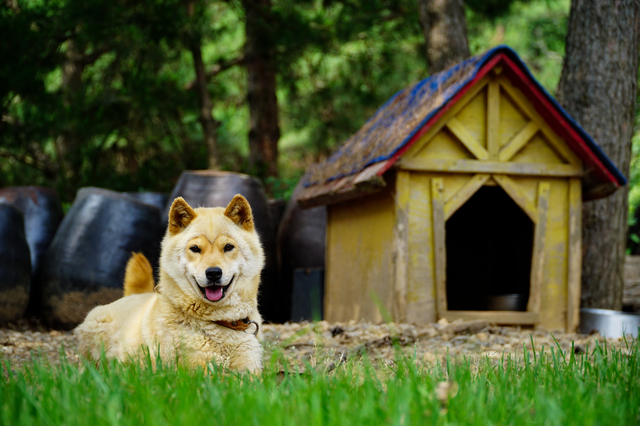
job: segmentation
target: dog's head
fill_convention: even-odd
[[[198,306],[203,306],[207,310],[245,303],[256,304],[260,273],[264,265],[264,253],[255,229],[250,205],[243,196],[236,194],[226,208],[200,208],[194,209],[181,197],[175,199],[170,209],[168,229],[162,245],[161,266],[189,299],[196,299]]]

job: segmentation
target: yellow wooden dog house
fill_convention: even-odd
[[[440,319],[485,319],[495,323],[533,325],[573,330],[578,326],[581,278],[581,201],[609,195],[627,181],[593,141],[533,78],[523,63],[509,47],[498,47],[405,89],[392,97],[365,125],[323,163],[307,171],[304,190],[296,198],[301,207],[328,205],[325,284],[325,319],[332,321],[364,320],[383,321],[382,306],[395,321],[432,322]],[[495,308],[495,301],[504,302],[514,298],[521,306]]]

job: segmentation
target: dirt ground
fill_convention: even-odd
[[[444,321],[436,324],[418,325],[406,324],[330,323],[323,321],[315,323],[290,323],[278,325],[264,324],[262,329],[266,360],[273,352],[282,351],[289,366],[304,369],[305,365],[328,366],[366,354],[373,363],[392,363],[396,355],[395,342],[408,355],[428,363],[441,361],[448,355],[455,358],[465,356],[479,358],[485,356],[498,360],[505,354],[522,355],[525,347],[529,350],[534,349],[538,353],[543,349],[549,354],[551,347],[557,349],[558,345],[566,352],[580,353],[590,349],[603,340],[598,334],[586,335],[547,330],[540,328],[498,327],[483,321],[458,321],[451,323]],[[0,329],[0,360],[9,360],[14,370],[27,363],[34,357],[47,357],[53,365],[58,364],[63,353],[70,362],[79,363],[76,340],[71,331],[50,330],[33,323],[23,322]],[[607,339],[607,344],[625,349],[627,344],[621,339]]]

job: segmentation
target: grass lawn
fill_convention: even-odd
[[[640,345],[635,341],[620,349],[597,346],[581,354],[561,354],[559,348],[538,348],[496,361],[485,358],[451,360],[429,364],[400,356],[392,365],[372,366],[366,358],[349,360],[332,369],[321,364],[314,369],[307,364],[305,373],[281,372],[279,366],[287,363],[276,353],[271,356],[261,378],[221,372],[212,367],[207,371],[191,371],[171,365],[151,367],[113,363],[96,367],[89,364],[80,366],[64,363],[57,368],[35,358],[33,364],[16,371],[5,361],[0,382],[0,425],[185,425],[190,426],[210,424],[257,425],[377,425],[472,424],[619,425],[640,423]]]

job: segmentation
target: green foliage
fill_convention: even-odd
[[[209,424],[299,424],[318,425],[369,424],[503,424],[617,424],[637,424],[640,419],[640,381],[639,376],[640,352],[636,341],[627,348],[618,349],[599,345],[580,355],[564,352],[558,348],[538,348],[539,352],[524,351],[516,357],[504,355],[502,359],[479,358],[455,360],[447,357],[445,361],[428,364],[399,355],[394,363],[375,366],[365,359],[349,359],[330,371],[322,367],[305,366],[307,372],[302,374],[279,368],[288,361],[275,353],[268,361],[266,371],[258,378],[222,372],[213,366],[205,372],[159,362],[153,369],[149,358],[141,365],[109,362],[97,367],[89,363],[79,366],[64,363],[57,368],[37,359],[27,368],[12,371],[6,363],[0,381],[0,423],[9,425],[38,424],[48,425]]]
[[[90,185],[125,191],[147,190],[169,192],[182,170],[207,168],[207,153],[200,123],[196,92],[188,89],[195,77],[192,58],[186,45],[193,39],[202,39],[203,58],[207,69],[242,56],[244,41],[244,13],[240,1],[195,0],[196,13],[190,19],[181,0],[145,0],[133,3],[122,0],[15,0],[0,9],[0,162],[0,186],[37,184],[57,187],[64,201],[71,202],[78,187]],[[278,70],[278,98],[281,133],[278,182],[264,182],[274,195],[286,195],[309,164],[323,158],[356,131],[392,94],[427,75],[423,41],[415,2],[383,0],[274,0],[271,25]],[[560,77],[570,0],[494,0],[490,2],[466,1],[469,41],[473,55],[501,43],[513,47],[552,94]],[[213,116],[219,124],[217,131],[221,168],[248,173],[248,115],[246,72],[241,65],[224,70],[209,80],[208,90],[213,102]],[[631,206],[637,205],[636,173],[635,150],[632,174]]]
[[[630,167],[629,188],[629,207],[628,222],[629,226],[636,225],[635,213],[640,205],[640,134],[637,130],[640,123],[640,114],[636,113],[636,131],[632,139],[632,149]],[[640,102],[636,101],[636,105],[640,106]]]
[[[312,151],[312,157],[324,156],[354,133],[388,98],[411,82],[426,77],[422,44],[422,36],[419,28],[417,10],[411,1],[386,2],[326,1],[326,7],[313,7],[303,11],[311,26],[322,31],[325,37],[314,37],[314,43],[281,70],[279,99],[281,99],[283,136],[280,144],[286,154],[301,157],[297,151]]]
[[[276,177],[268,176],[265,180],[266,189],[269,194],[275,199],[282,199],[288,201],[293,193],[294,189],[299,180],[303,176],[300,174],[294,175],[287,177],[280,176]]]
[[[164,72],[165,62],[180,55],[179,35],[187,24],[181,1],[156,2],[149,0],[132,5],[125,1],[58,1],[54,2],[16,2],[18,7],[2,9],[0,27],[11,32],[1,39],[9,42],[0,43],[0,56],[10,59],[0,71],[0,80],[7,82],[0,90],[2,120],[0,131],[0,154],[10,160],[2,163],[1,185],[30,184],[54,184],[66,200],[72,199],[77,187],[91,185],[98,185],[121,190],[152,185],[166,191],[171,187],[163,177],[176,175],[186,166],[198,164],[189,158],[180,158],[181,151],[188,149],[175,133],[177,127],[183,127],[181,109],[193,102],[180,86],[176,74]]]
[[[533,0],[525,2],[515,2],[510,5],[509,13],[489,22],[484,15],[468,9],[467,14],[470,48],[473,54],[478,53],[498,44],[506,44],[513,48],[524,61],[538,80],[550,93],[554,93],[561,73],[570,4],[570,0]]]

